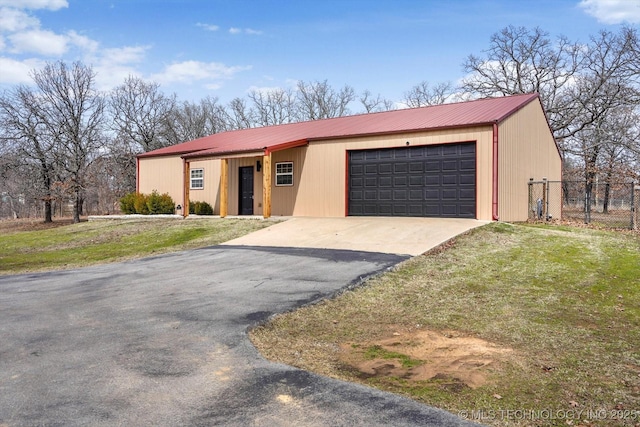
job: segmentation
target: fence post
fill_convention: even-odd
[[[528,218],[532,218],[532,212],[535,212],[533,208],[532,207],[534,206],[533,201],[533,178],[530,178],[529,182],[528,183],[528,210],[529,210],[528,214]]]
[[[585,218],[584,222],[587,224],[591,223],[590,222],[591,206],[591,199],[592,191],[587,191],[587,188],[585,188],[585,195],[584,204],[585,214]]]
[[[549,221],[550,217],[551,219],[550,210],[550,192],[551,182],[549,181],[547,181],[547,185],[546,192],[547,190],[546,197],[546,221]]]
[[[543,209],[542,216],[546,219],[548,219],[548,206],[547,191],[548,185],[547,178],[543,177],[542,180],[543,180],[542,195],[542,211]]]
[[[632,183],[631,200],[631,227],[634,231],[638,229],[638,213],[640,202],[640,197],[638,197],[640,194],[640,185],[636,185],[635,183]]]

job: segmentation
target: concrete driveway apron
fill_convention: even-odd
[[[408,256],[345,250],[235,246],[219,246],[127,262],[68,271],[0,277],[0,426],[112,426],[116,425],[199,426],[221,425],[238,426],[365,426],[382,425],[407,426],[455,426],[472,425],[448,413],[370,388],[331,379],[264,360],[247,338],[247,330],[272,314],[286,311],[325,297],[404,260]]]

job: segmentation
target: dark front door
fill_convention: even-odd
[[[239,215],[253,215],[253,201],[254,195],[253,170],[253,166],[239,167]]]

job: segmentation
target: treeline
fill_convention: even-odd
[[[335,88],[326,81],[298,82],[295,87],[252,91],[225,104],[212,96],[196,102],[178,100],[176,94],[164,94],[158,84],[131,76],[107,94],[96,89],[96,76],[91,66],[80,63],[51,63],[31,73],[33,84],[13,87],[0,95],[0,218],[41,215],[48,222],[72,200],[75,222],[85,213],[111,213],[117,210],[120,197],[135,190],[136,168],[135,156],[140,153],[225,131],[413,107],[418,107],[472,99],[535,92],[540,93],[550,125],[563,155],[565,178],[586,180],[587,186],[593,181],[629,180],[638,179],[640,154],[639,104],[640,100],[640,43],[635,29],[623,26],[618,32],[602,31],[585,42],[571,41],[562,36],[554,38],[539,28],[507,27],[492,36],[487,50],[481,56],[469,55],[462,65],[465,76],[457,85],[447,82],[434,84],[424,81],[408,89],[400,100],[393,101],[366,90],[358,94],[351,85]]]

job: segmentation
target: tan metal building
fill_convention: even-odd
[[[561,180],[561,158],[537,93],[465,102],[226,132],[138,155],[138,191],[168,193],[182,208],[181,213],[187,215],[189,201],[207,201],[220,216],[235,215],[340,217],[352,215],[365,216],[416,216],[474,218],[485,220],[523,221],[527,219],[530,207],[527,185],[530,179]]]

